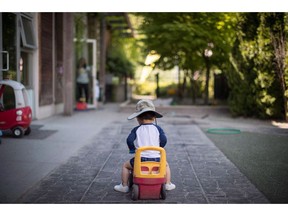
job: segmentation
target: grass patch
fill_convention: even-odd
[[[237,166],[240,170],[266,197],[272,203],[288,203],[288,136],[255,133],[243,132],[239,134],[230,135],[212,134],[206,132],[206,134],[226,156],[231,161]]]

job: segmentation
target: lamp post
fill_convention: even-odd
[[[159,82],[159,72],[158,72],[155,74],[156,78],[156,97],[159,98],[160,96]]]
[[[210,58],[213,54],[212,50],[211,50],[213,47],[213,43],[208,43],[208,49],[207,47],[204,51],[204,56],[206,67],[206,76],[205,91],[205,95],[204,104],[207,105],[208,105],[209,99],[209,87],[210,71]]]
[[[145,65],[151,68],[151,72],[152,72],[155,66],[155,62],[159,60],[160,56],[156,51],[152,50],[147,56],[145,61]],[[158,99],[159,95],[159,73],[158,71],[155,75],[156,79],[156,96]]]

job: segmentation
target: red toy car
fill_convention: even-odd
[[[136,151],[134,162],[133,176],[132,195],[133,200],[141,199],[145,200],[150,199],[161,199],[166,200],[166,192],[165,188],[166,178],[166,153],[164,148],[151,146],[147,146],[145,147],[139,147]],[[160,162],[149,161],[141,162],[141,152],[146,150],[160,151]]]
[[[32,112],[31,108],[28,104],[28,96],[25,87],[21,83],[11,80],[1,80],[0,83],[0,130],[5,133],[5,131],[12,131],[13,136],[17,138],[23,137],[24,133],[26,135],[30,134],[31,130],[30,126],[32,119]]]

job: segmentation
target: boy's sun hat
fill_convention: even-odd
[[[145,112],[151,111],[155,113],[156,117],[156,118],[160,118],[164,116],[163,115],[157,112],[156,113],[155,107],[152,101],[151,100],[143,99],[139,101],[138,102],[136,105],[136,112],[130,115],[127,119],[130,120],[134,119],[136,117]]]

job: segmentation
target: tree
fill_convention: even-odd
[[[162,56],[156,64],[156,66],[162,69],[169,69],[177,64],[185,74],[181,88],[183,91],[188,79],[193,86],[193,76],[196,70],[203,74],[205,66],[205,58],[203,53],[206,48],[208,43],[213,43],[213,56],[208,60],[206,57],[206,65],[207,69],[211,68],[212,71],[216,69],[220,70],[227,78],[230,90],[229,97],[229,106],[233,115],[252,116],[263,118],[283,118],[287,120],[288,77],[286,64],[287,60],[286,47],[287,17],[287,13],[145,13],[140,15],[144,17],[144,21],[140,27],[141,33],[145,36],[143,40],[146,50],[154,50]],[[206,80],[209,81],[209,70],[207,71]],[[208,96],[206,87],[206,97]]]
[[[194,85],[193,81],[194,73],[198,70],[203,71],[207,62],[207,58],[203,55],[205,50],[209,44],[213,44],[215,51],[213,55],[209,60],[209,65],[216,65],[228,59],[227,53],[231,46],[233,39],[233,25],[235,25],[234,17],[229,13],[145,13],[140,15],[144,17],[144,21],[140,27],[140,32],[146,36],[143,40],[147,50],[155,50],[162,56],[157,63],[157,67],[164,69],[170,69],[176,65],[177,65],[184,71],[183,86],[186,82],[186,78],[190,79],[191,86]],[[206,80],[209,82],[209,71],[207,70]],[[208,85],[206,85],[206,98],[208,98]]]
[[[230,64],[231,68],[227,68],[228,80],[231,90],[229,98],[230,109],[234,115],[254,116],[262,118],[274,117],[275,118],[282,118],[287,115],[283,104],[285,104],[283,97],[285,94],[281,83],[281,79],[277,78],[277,71],[279,71],[273,62],[276,62],[277,50],[273,47],[278,47],[280,50],[279,46],[273,46],[273,39],[271,31],[276,28],[278,33],[278,38],[281,38],[280,31],[284,32],[282,28],[277,27],[276,23],[283,22],[283,14],[278,16],[271,17],[271,14],[267,13],[239,13],[238,18],[239,24],[237,34],[237,39],[234,44],[234,47],[231,53]],[[282,42],[286,45],[286,42],[282,34]],[[282,59],[286,55],[282,52]],[[285,65],[280,63],[281,67],[285,67]],[[270,19],[270,23],[267,22],[267,18]],[[284,71],[288,69],[286,68],[281,70]],[[285,72],[283,75],[285,81]]]
[[[133,78],[134,76],[135,64],[134,66],[135,59],[133,59],[133,52],[135,48],[134,39],[132,38],[124,38],[118,35],[117,36],[117,32],[114,32],[110,46],[108,47],[107,54],[107,67],[106,65],[107,71],[120,78],[126,78],[128,77]],[[126,47],[129,46],[129,48]]]
[[[138,47],[134,38],[121,37],[118,32],[112,32],[113,36],[110,44],[107,50],[106,67],[107,71],[108,71],[115,76],[119,78],[120,82],[124,82],[124,99],[127,100],[128,92],[128,78],[134,78],[135,73],[135,69],[138,58]]]
[[[269,28],[270,32],[270,40],[271,40],[274,52],[273,55],[274,59],[273,64],[274,62],[275,71],[280,84],[282,93],[283,101],[283,105],[285,112],[285,118],[287,122],[288,120],[288,102],[287,104],[288,92],[287,87],[288,73],[285,62],[286,56],[286,39],[285,24],[287,21],[287,17],[288,16],[283,13],[266,13],[268,14],[263,14],[263,18],[266,25]],[[287,78],[286,82],[285,78]]]
[[[120,78],[128,77],[133,78],[134,74],[134,66],[132,62],[130,61],[129,60],[122,49],[118,47],[109,48],[114,50],[108,51],[107,58],[107,71]]]

